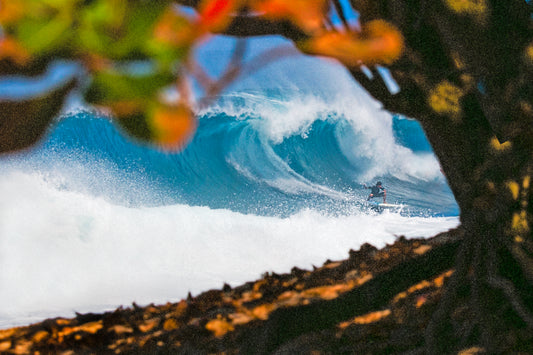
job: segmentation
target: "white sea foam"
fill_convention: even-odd
[[[401,179],[415,178],[427,181],[444,178],[437,160],[432,154],[416,153],[395,142],[392,124],[392,116],[355,81],[344,67],[333,61],[300,55],[282,59],[259,70],[252,76],[240,78],[223,93],[223,100],[199,112],[201,114],[215,114],[223,112],[231,116],[240,117],[260,117],[258,128],[276,145],[291,136],[300,135],[305,138],[314,120],[327,119],[329,113],[348,120],[358,140],[352,141],[340,142],[345,155],[356,159],[359,163],[366,162],[367,168],[363,175],[359,177],[362,181],[369,181],[379,176],[393,175]],[[204,63],[217,73],[221,72],[225,62],[220,56],[219,49],[208,44],[202,50],[203,58],[217,58],[217,62],[213,63],[206,59]],[[270,46],[260,49],[261,40],[249,42],[255,54],[268,50]],[[226,38],[223,42],[230,48],[232,41]],[[273,43],[285,43],[281,40]]]
[[[457,226],[457,217],[441,218],[405,217],[398,214],[369,215],[360,213],[341,217],[325,216],[312,211],[304,211],[287,218],[266,217],[236,213],[231,211],[181,205],[151,208],[130,208],[114,205],[102,199],[66,190],[60,190],[37,174],[18,172],[0,175],[0,290],[0,328],[29,323],[53,316],[73,316],[75,312],[104,311],[121,305],[159,303],[181,299],[191,291],[193,295],[212,288],[220,288],[225,282],[233,286],[256,279],[265,271],[288,272],[293,265],[305,268],[321,264],[327,259],[344,259],[350,248],[357,249],[365,242],[381,247],[393,241],[395,236],[426,237]]]
[[[412,177],[427,181],[444,178],[440,170],[440,166],[434,155],[426,152],[415,152],[397,143],[395,139],[392,124],[392,116],[371,100],[365,100],[360,97],[368,96],[353,83],[352,90],[344,93],[344,97],[326,98],[313,95],[293,96],[294,93],[287,92],[285,99],[271,99],[260,94],[240,93],[232,93],[221,103],[201,112],[205,115],[223,113],[237,117],[256,117],[261,118],[255,123],[257,129],[268,137],[272,144],[277,144],[292,136],[299,136],[306,138],[313,123],[317,120],[336,119],[346,119],[349,123],[355,140],[340,139],[339,143],[344,155],[355,162],[355,165],[364,164],[366,168],[364,174],[359,177],[362,181],[369,181],[379,176],[390,175],[406,180]],[[235,105],[237,98],[242,98],[246,104]],[[342,81],[342,76],[338,79]]]
[[[112,167],[83,160],[79,169],[75,158],[57,165],[57,171],[45,175],[39,168],[24,165],[0,171],[0,309],[0,329],[55,316],[73,316],[74,312],[104,311],[121,305],[155,303],[173,301],[213,288],[220,288],[224,282],[235,285],[256,279],[265,271],[287,272],[294,266],[305,268],[322,264],[325,260],[346,258],[349,249],[357,249],[365,242],[381,247],[393,241],[396,235],[411,237],[427,237],[456,226],[458,217],[440,218],[407,217],[392,213],[370,215],[354,210],[353,214],[339,217],[327,216],[308,210],[283,218],[247,215],[225,210],[183,205],[131,208],[111,203],[120,199],[117,179],[136,179],[136,173],[126,176]],[[261,134],[275,144],[295,134],[306,138],[313,121],[327,118],[329,114],[347,120],[355,140],[338,141],[343,154],[365,167],[361,180],[368,181],[376,176],[390,174],[397,178],[442,179],[434,155],[416,153],[394,142],[391,116],[351,80],[345,69],[333,63],[300,57],[283,60],[260,70],[250,77],[240,79],[223,94],[229,97],[201,114],[220,112],[243,119],[250,116],[260,118],[254,123]],[[303,190],[300,181],[276,175],[267,181],[281,189]],[[207,71],[212,75],[223,72],[220,63],[228,63],[228,53],[225,49],[225,55],[203,55],[213,61]],[[254,178],[252,166],[241,166],[233,162],[236,168]],[[93,183],[110,189],[96,193],[87,187]],[[220,42],[213,47],[220,52]]]

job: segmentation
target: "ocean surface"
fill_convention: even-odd
[[[359,87],[339,65],[304,57],[283,60],[240,80],[224,91],[211,106],[198,110],[199,129],[182,153],[168,153],[127,138],[110,119],[81,107],[65,111],[38,147],[19,153],[0,157],[0,328],[27,324],[49,317],[71,317],[77,312],[102,312],[123,305],[173,302],[227,283],[234,286],[259,278],[263,272],[289,272],[293,266],[309,269],[329,259],[346,259],[349,250],[368,242],[380,248],[402,235],[409,237],[428,237],[458,225],[458,207],[418,122],[386,112]],[[362,184],[373,185],[379,179],[388,191],[387,202],[405,205],[401,210],[376,213],[364,203],[369,192]],[[216,76],[225,61],[219,44],[200,48],[199,59]]]

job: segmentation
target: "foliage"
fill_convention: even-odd
[[[194,47],[212,33],[223,32],[237,14],[250,12],[260,14],[258,17],[274,21],[290,21],[307,35],[298,45],[303,51],[337,58],[345,64],[356,66],[363,62],[390,62],[400,55],[402,43],[401,36],[395,28],[382,21],[376,21],[359,33],[353,31],[342,33],[325,29],[323,24],[327,14],[327,1],[243,0],[201,0],[194,15],[186,14],[173,1],[121,0],[97,0],[91,1],[69,0],[30,0],[22,2],[15,0],[0,0],[0,20],[4,33],[0,41],[0,74],[23,74],[30,75],[41,72],[50,62],[59,59],[77,60],[84,64],[91,78],[90,85],[84,91],[85,100],[94,106],[111,112],[119,125],[134,137],[157,144],[165,149],[176,150],[182,148],[194,132],[196,125],[194,114],[195,104],[189,92],[188,75],[200,75],[206,94],[215,95],[238,76],[240,68],[235,64],[220,81],[208,79],[192,58]],[[37,119],[33,114],[40,98],[20,103],[17,117],[2,116],[2,126],[17,131],[17,121],[30,122]],[[34,143],[33,139],[23,143],[3,143],[2,152],[19,149]],[[136,62],[148,63],[148,68],[141,71],[134,69]],[[9,108],[12,102],[0,101],[4,110]]]
[[[460,208],[463,237],[457,252],[453,275],[426,331],[425,350],[429,353],[441,353],[466,346],[479,347],[490,353],[504,353],[506,327],[533,330],[533,197],[531,179],[533,166],[533,2],[525,0],[412,0],[346,0],[360,13],[360,26],[351,25],[339,0],[162,0],[158,1],[140,0],[0,0],[0,22],[3,31],[0,40],[0,75],[37,75],[57,58],[82,62],[92,79],[84,92],[87,102],[112,112],[120,126],[134,136],[171,150],[181,149],[197,127],[193,112],[240,75],[254,70],[243,68],[244,42],[238,40],[229,66],[219,79],[210,78],[193,60],[193,49],[213,32],[240,37],[267,35],[281,35],[292,41],[304,53],[335,58],[347,67],[353,77],[388,110],[419,120],[439,160]],[[39,138],[74,84],[70,81],[46,94],[18,102],[0,100],[1,153],[30,146]],[[448,315],[462,311],[458,300],[466,300],[471,305],[468,326],[450,323]],[[398,93],[391,93],[375,64],[385,64],[401,89]],[[203,86],[206,97],[204,101],[193,102],[188,80],[192,75]],[[285,54],[280,50],[258,60],[255,65],[262,65]],[[328,14],[332,10],[340,16],[341,24],[332,23]],[[507,322],[497,322],[502,309],[509,314]],[[195,14],[185,13],[178,4],[196,8]],[[141,71],[134,69],[139,61],[150,65]],[[313,319],[319,312],[313,312],[305,324],[314,324]],[[289,322],[296,328],[301,327],[292,317]]]

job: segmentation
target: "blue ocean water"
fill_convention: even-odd
[[[122,305],[172,301],[228,283],[232,286],[255,279],[265,271],[288,272],[294,266],[308,268],[330,259],[341,259],[365,242],[380,247],[400,236],[425,238],[458,225],[458,207],[422,130],[416,121],[387,113],[354,82],[343,68],[334,63],[303,57],[281,61],[240,80],[226,90],[210,106],[198,109],[199,128],[183,152],[171,153],[130,139],[113,124],[113,120],[84,106],[65,112],[36,147],[20,153],[0,156],[0,304],[10,306],[0,310],[0,327],[23,324],[53,316],[69,316],[76,312],[101,311]],[[374,184],[379,179],[387,189],[387,202],[406,205],[402,210],[377,213],[366,206],[367,189],[362,186]],[[199,60],[214,74],[225,64],[218,45],[201,47]]]
[[[429,144],[417,121],[395,116],[390,117],[390,132],[377,132],[377,137],[365,137],[357,122],[332,108],[324,108],[324,103],[306,103],[320,106],[284,133],[272,132],[275,120],[295,109],[293,102],[247,94],[220,98],[222,103],[234,112],[208,111],[200,115],[198,131],[183,151],[178,153],[170,153],[128,138],[110,119],[90,112],[80,112],[63,117],[39,148],[4,161],[6,165],[26,165],[46,176],[62,175],[61,188],[87,193],[127,206],[155,206],[181,204],[219,209],[223,208],[246,214],[286,217],[304,209],[311,209],[330,214],[349,214],[358,209],[364,209],[368,191],[362,187],[381,179],[387,189],[389,202],[404,204],[408,207],[402,211],[408,215],[449,216],[458,215],[457,206],[443,176],[439,172]],[[266,102],[272,105],[267,114],[275,117],[262,117],[260,112],[249,112],[247,100],[261,101],[263,111]]]

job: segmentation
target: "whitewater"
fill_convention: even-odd
[[[207,107],[198,110],[199,129],[182,153],[169,153],[127,138],[110,119],[83,106],[64,112],[40,144],[27,151],[0,157],[0,329],[58,316],[71,317],[76,313],[100,312],[135,303],[140,304],[173,302],[227,284],[234,286],[257,279],[265,272],[285,273],[295,266],[308,270],[327,261],[347,258],[349,249],[357,249],[366,242],[380,248],[400,237],[429,237],[458,225],[458,207],[423,132],[416,121],[387,113],[357,85],[339,64],[301,56],[282,60],[237,81]],[[197,60],[215,76],[224,68],[233,40],[221,37],[200,47]],[[369,191],[362,186],[381,180],[388,191],[388,202],[405,204],[401,211],[378,213],[367,208],[365,201]],[[282,41],[276,38],[265,41],[250,41],[248,60]]]

